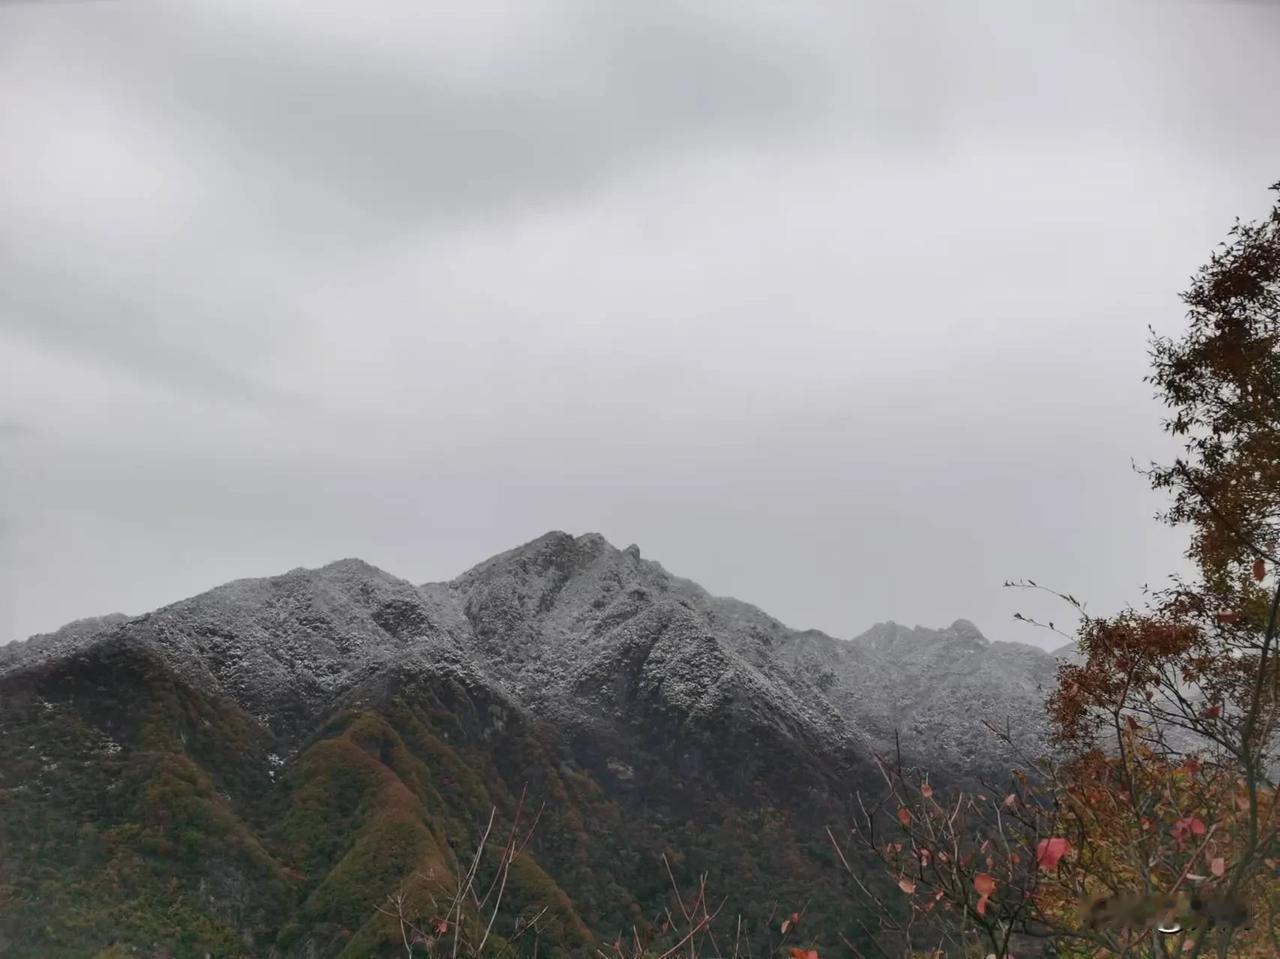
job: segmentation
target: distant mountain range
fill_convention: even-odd
[[[572,956],[635,926],[658,936],[673,874],[686,885],[701,876],[762,937],[772,909],[790,911],[809,901],[814,928],[858,938],[863,907],[841,881],[824,827],[840,825],[854,790],[876,787],[872,756],[895,748],[946,778],[1001,774],[1011,759],[981,721],[1009,726],[1032,753],[1045,746],[1044,697],[1055,681],[1055,656],[1028,645],[989,642],[965,619],[937,631],[883,622],[849,641],[786,627],[754,606],[708,592],[600,536],[554,532],[477,565],[451,582],[416,586],[357,560],[225,585],[142,616],[83,620],[0,651],[0,954],[19,956],[167,955],[365,957],[389,950],[394,931],[375,907],[415,872],[454,877],[493,807],[510,819],[522,791],[546,807],[529,854],[512,877],[504,934],[513,934],[515,917],[544,907],[540,949]]]

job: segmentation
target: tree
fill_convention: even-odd
[[[1196,573],[1151,596],[1147,607],[1107,617],[1090,617],[1072,596],[1058,594],[1080,614],[1079,663],[1063,666],[1048,705],[1059,752],[1050,762],[1026,762],[1009,787],[938,799],[918,772],[886,764],[886,803],[863,812],[854,835],[886,864],[906,899],[903,909],[886,908],[883,923],[901,949],[937,936],[937,955],[998,955],[1037,940],[1048,953],[1063,956],[1198,956],[1213,948],[1219,956],[1280,956],[1280,821],[1271,769],[1280,710],[1276,642],[1280,589],[1275,541],[1280,540],[1280,208],[1278,202],[1265,220],[1236,226],[1184,295],[1189,325],[1180,338],[1152,337],[1150,382],[1171,413],[1163,427],[1183,443],[1180,457],[1146,471],[1153,487],[1172,496],[1163,521],[1190,529],[1188,554]],[[894,841],[881,842],[884,828],[899,831]]]

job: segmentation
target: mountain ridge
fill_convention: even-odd
[[[741,606],[770,619],[798,634],[819,634],[838,641],[854,642],[884,627],[904,628],[922,636],[966,626],[988,644],[1001,643],[1044,651],[1055,657],[1070,655],[1076,649],[1071,642],[1049,650],[1037,644],[989,639],[968,619],[959,618],[946,627],[930,627],[918,623],[908,626],[891,619],[874,622],[860,633],[843,636],[819,628],[787,626],[756,605],[727,594],[713,594],[689,578],[673,577],[717,601]],[[24,644],[73,634],[86,636],[96,624],[104,628],[151,614],[145,613],[134,615],[114,612],[106,615],[80,617],[51,630],[0,644],[0,664],[7,655],[12,659]],[[478,570],[550,538],[598,540],[618,552],[640,558],[640,548],[634,543],[620,550],[611,546],[602,534],[589,532],[576,536],[560,530],[552,530],[525,543],[480,561],[452,580],[430,581],[418,584],[418,588],[445,587]],[[203,592],[299,574],[313,574],[336,568],[362,568],[380,576],[411,583],[409,579],[399,577],[361,558],[352,556],[333,560],[315,567],[298,566],[280,574],[234,579]],[[660,563],[652,560],[643,560],[663,570]],[[163,609],[185,600],[177,600],[156,609]]]
[[[843,935],[857,937],[858,896],[838,886],[825,825],[839,825],[851,793],[875,785],[874,757],[896,747],[943,778],[1000,772],[1008,763],[976,718],[1009,716],[1035,741],[1041,694],[1055,662],[1035,647],[991,643],[966,619],[938,631],[883,622],[850,640],[788,627],[750,603],[719,596],[598,535],[553,531],[475,565],[450,581],[416,585],[357,559],[231,582],[138,616],[74,624],[0,653],[0,842],[22,853],[0,866],[0,888],[18,892],[0,905],[0,940],[20,956],[79,955],[87,943],[151,948],[190,928],[191,955],[374,956],[396,937],[376,909],[381,897],[421,866],[456,875],[455,847],[473,843],[490,808],[510,820],[526,791],[548,808],[513,904],[552,903],[556,934],[543,944],[560,956],[590,955],[589,937],[647,923],[668,896],[663,856],[682,882],[713,871],[729,898],[748,910],[824,897],[817,914]],[[75,922],[51,927],[21,903],[61,902]],[[165,907],[161,890],[176,883],[180,899]]]
[[[815,629],[795,630],[748,602],[719,596],[641,556],[638,546],[617,549],[598,533],[573,534],[554,530],[474,565],[452,580],[416,585],[355,557],[272,576],[238,579],[136,617],[77,621],[60,630],[0,649],[0,676],[40,657],[59,656],[120,629],[149,630],[170,658],[209,688],[225,687],[259,716],[277,712],[277,728],[290,714],[301,729],[324,702],[378,670],[404,659],[497,684],[525,706],[557,714],[565,722],[583,720],[582,709],[565,711],[563,703],[584,698],[586,676],[609,669],[609,653],[627,634],[625,623],[677,634],[720,672],[714,677],[695,678],[701,667],[687,656],[678,669],[683,688],[667,685],[692,712],[713,711],[729,686],[775,713],[798,712],[820,735],[880,751],[913,740],[949,742],[967,764],[998,765],[981,747],[987,733],[946,706],[962,698],[999,721],[1010,710],[1032,718],[1028,742],[1045,741],[1048,732],[1035,707],[1070,648],[1050,653],[1028,644],[993,642],[962,617],[941,630],[883,621],[846,640]],[[958,683],[965,695],[948,694],[946,682]],[[291,625],[287,633],[271,632],[282,621]]]

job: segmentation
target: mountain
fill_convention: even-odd
[[[966,620],[936,631],[884,623],[849,641],[790,629],[749,604],[716,596],[598,535],[554,532],[477,565],[451,582],[416,586],[355,559],[227,585],[141,616],[84,621],[0,650],[0,883],[0,954],[19,956],[362,956],[390,954],[399,932],[378,909],[397,888],[425,897],[431,884],[457,882],[492,810],[508,826],[523,806],[543,808],[528,851],[508,876],[499,935],[541,909],[539,951],[566,956],[591,954],[593,941],[635,928],[658,937],[673,880],[687,892],[702,876],[760,942],[773,911],[810,907],[806,921],[825,935],[859,938],[864,907],[841,880],[825,826],[840,827],[853,792],[877,787],[873,756],[895,745],[945,778],[1000,773],[1008,761],[979,720],[1012,721],[1034,749],[1042,745],[1041,700],[1054,675],[1054,657],[1033,647],[989,642]]]
[[[1009,764],[1009,755],[987,723],[1006,733],[1011,726],[1015,745],[1034,754],[1042,751],[1050,734],[1042,703],[1056,681],[1058,656],[1028,645],[988,641],[972,623],[962,619],[941,630],[910,628],[891,622],[881,623],[849,641],[840,641],[816,632],[801,633],[782,653],[792,669],[811,675],[852,730],[856,728],[879,753],[890,753],[898,742],[909,757],[924,764],[993,775]]]
[[[125,622],[129,617],[120,612],[107,615],[83,618],[69,623],[52,633],[36,634],[23,641],[16,641],[0,646],[0,670],[4,669],[6,663],[38,654],[45,657],[56,655],[59,650],[76,646],[86,639],[115,625]]]

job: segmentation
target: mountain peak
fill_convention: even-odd
[[[932,629],[920,626],[909,627],[891,620],[874,624],[870,629],[852,639],[853,643],[883,651],[891,649],[919,649],[954,644],[974,648],[989,647],[991,643],[972,622],[966,619],[957,619],[948,627],[941,629]]]
[[[320,571],[354,572],[361,573],[383,573],[382,570],[362,559],[355,557],[347,557],[330,562],[319,568]],[[303,567],[298,569],[307,569]]]
[[[543,568],[562,567],[574,564],[574,560],[587,560],[604,554],[620,552],[599,533],[589,532],[577,536],[561,530],[552,530],[518,546],[486,559],[458,578],[465,578],[479,572],[509,565],[513,563],[530,563]]]
[[[956,620],[948,627],[947,631],[962,639],[983,645],[989,645],[989,641],[971,621],[962,618]]]

